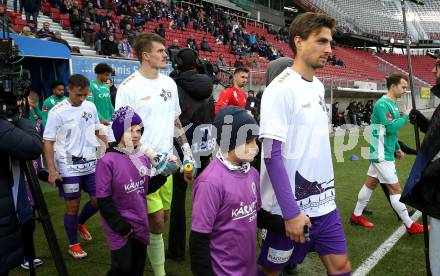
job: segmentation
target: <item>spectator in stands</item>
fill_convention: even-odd
[[[23,7],[24,1],[22,0],[14,0],[13,3],[13,8],[15,13],[19,12],[18,11],[17,5],[19,1],[20,6],[19,13],[22,13],[23,12],[24,6]]]
[[[82,23],[82,27],[81,29],[83,38],[86,45],[91,46],[92,46],[95,40],[95,37],[94,24],[91,22],[90,17],[86,17],[84,22]]]
[[[125,30],[126,26],[131,23],[130,21],[126,15],[122,14],[121,16],[120,14],[121,18],[119,22],[119,27],[121,30]]]
[[[339,58],[339,60],[338,58],[335,64],[337,66],[342,67],[346,67],[346,66],[343,60]]]
[[[157,28],[156,26],[155,33],[157,34],[164,38],[165,38],[165,29],[163,24],[161,22]]]
[[[37,30],[38,32],[36,24],[32,19],[31,21],[27,22],[27,25],[25,26],[28,26],[33,34],[36,36]]]
[[[143,27],[144,26],[138,26],[137,28],[136,26],[135,33],[136,37],[144,32]]]
[[[335,102],[332,106],[332,123],[334,128],[338,127],[340,126],[339,113],[339,102]]]
[[[242,58],[240,55],[239,58],[235,60],[234,65],[235,69],[236,68],[244,67],[244,62],[243,64]]]
[[[123,31],[123,35],[127,37],[131,45],[133,45],[134,41],[134,40],[136,37],[136,33],[134,29],[133,29],[131,24],[127,24],[125,30]]]
[[[124,36],[122,40],[119,42],[118,46],[118,50],[119,56],[126,58],[132,58],[133,54],[133,50],[131,45],[127,38],[127,37]]]
[[[74,2],[71,0],[63,0],[60,5],[59,8],[61,13],[64,14],[70,13],[74,6]]]
[[[206,38],[207,37],[203,37],[201,42],[200,45],[200,49],[203,51],[214,52],[214,50],[210,47],[208,42]]]
[[[104,26],[102,26],[99,31],[95,35],[95,49],[99,55],[100,54],[102,53],[102,40],[103,42],[107,38],[109,34],[106,27]]]
[[[133,21],[135,27],[142,26],[145,24],[145,19],[139,11],[134,18]]]
[[[358,121],[357,114],[358,114],[357,103],[356,101],[352,101],[347,108],[348,112],[349,120],[350,118],[350,123],[354,125],[358,125]]]
[[[80,49],[78,46],[73,46],[71,49],[71,53],[77,54],[81,54]]]
[[[11,18],[7,15],[5,6],[4,6],[0,4],[0,17],[1,17],[3,22],[0,22],[0,24],[5,24],[6,29],[10,28],[12,26],[12,22]]]
[[[222,67],[227,67],[227,63],[225,59],[224,60],[224,55],[225,54],[221,53],[218,58],[216,62],[217,66]]]
[[[118,47],[117,43],[116,43],[113,35],[112,34],[108,36],[108,38],[103,41],[102,44],[101,49],[102,47],[102,54],[106,56],[110,56],[115,57],[119,54],[118,51]]]
[[[50,41],[63,44],[70,50],[68,51],[71,51],[71,47],[70,46],[66,40],[62,38],[61,32],[57,31],[53,34],[55,35],[48,40]]]
[[[37,33],[38,38],[52,38],[54,35],[54,31],[53,33],[50,29],[50,23],[48,22],[44,22],[43,25],[42,29],[40,29]]]
[[[70,24],[72,32],[75,37],[80,38],[81,36],[81,28],[82,20],[79,12],[78,9],[74,8],[72,11],[72,12],[69,17]]]
[[[114,28],[116,27],[115,22],[114,24],[113,14],[110,10],[102,19],[97,19],[101,21],[100,25],[103,26],[107,27],[107,29]],[[100,23],[98,22],[96,22],[92,20],[92,22],[96,23]]]
[[[32,33],[30,28],[28,26],[24,26],[21,33],[20,34],[20,35],[32,38],[36,38],[36,36]]]
[[[34,22],[35,22],[36,26],[38,26],[37,24],[38,20],[37,18],[39,13],[40,7],[41,5],[40,0],[23,0],[23,6],[24,8],[26,21],[29,22],[31,17]]]
[[[368,100],[365,106],[364,111],[364,119],[365,123],[370,124],[371,116],[373,108],[374,107],[373,100]]]
[[[178,40],[174,38],[173,43],[169,48],[168,46],[167,51],[169,59],[172,63],[172,64],[176,64],[175,59],[175,58],[177,54],[180,49]]]
[[[216,45],[223,45],[223,39],[224,41],[223,35],[219,34],[216,36]]]

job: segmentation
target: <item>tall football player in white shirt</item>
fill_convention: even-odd
[[[195,167],[191,150],[179,120],[180,108],[176,82],[172,79],[158,71],[167,68],[167,56],[164,39],[155,33],[144,33],[136,37],[134,49],[141,63],[141,68],[130,76],[119,86],[115,104],[116,110],[123,106],[130,106],[141,116],[144,126],[144,130],[141,140],[141,150],[145,152],[155,166],[158,167],[157,160],[173,153],[173,137],[177,138],[184,154],[183,164],[190,163]],[[166,179],[165,175],[173,173],[176,169],[172,168],[160,171],[153,176],[149,181],[168,182],[156,192],[147,196],[148,213],[150,232],[150,245],[146,248],[155,276],[165,276],[164,262],[165,264],[164,244],[162,236],[164,226],[170,207],[172,195],[172,181]],[[185,172],[184,178],[190,182],[195,174],[195,168],[192,172]]]
[[[50,185],[56,186],[57,179],[61,180],[58,186],[60,196],[64,198],[66,211],[64,218],[64,224],[69,244],[68,253],[77,259],[85,257],[87,253],[82,249],[78,241],[78,232],[83,239],[88,240],[93,239],[83,224],[98,211],[97,206],[95,180],[95,171],[97,155],[97,147],[102,147],[101,152],[107,145],[106,135],[99,133],[100,129],[98,114],[94,104],[85,100],[89,93],[89,80],[85,77],[76,73],[69,78],[67,87],[69,96],[50,110],[44,133],[44,155],[46,159],[49,176],[48,181]],[[78,216],[81,194],[81,189],[89,194],[90,201],[85,204],[79,216]]]
[[[261,106],[260,137],[263,141],[263,149],[261,169],[261,189],[262,207],[271,213],[283,216],[285,224],[285,236],[263,229],[263,242],[258,262],[261,274],[270,275],[278,275],[289,264],[297,264],[303,261],[308,252],[317,252],[327,270],[328,275],[350,276],[351,267],[347,254],[346,240],[341,221],[335,202],[334,178],[327,121],[327,112],[324,99],[324,85],[315,77],[316,69],[324,67],[331,52],[332,33],[337,25],[336,20],[324,14],[305,13],[296,17],[289,28],[290,46],[296,55],[294,65],[286,69],[271,82],[263,95]],[[306,225],[310,228],[308,240],[305,235]]]

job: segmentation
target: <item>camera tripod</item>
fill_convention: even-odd
[[[24,172],[35,204],[34,209],[38,215],[37,221],[38,219],[43,227],[44,233],[46,237],[51,254],[53,258],[59,276],[67,276],[68,274],[60,249],[53,227],[44,197],[42,192],[40,186],[32,161],[20,161],[20,167]],[[35,256],[30,256],[29,261],[29,272],[31,276],[37,275],[35,273],[34,261]],[[31,255],[35,255],[34,253]]]

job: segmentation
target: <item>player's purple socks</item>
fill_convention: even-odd
[[[351,274],[351,272],[345,272],[347,273],[335,274],[331,274],[327,273],[328,276],[350,276]]]
[[[78,217],[77,215],[73,215],[65,214],[64,217],[64,225],[69,243],[71,245],[77,244],[78,242],[77,232],[78,230]]]
[[[98,211],[98,208],[93,207],[90,201],[86,203],[82,209],[81,213],[80,213],[78,221],[79,224],[85,224],[86,221],[93,215]]]

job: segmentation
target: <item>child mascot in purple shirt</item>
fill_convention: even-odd
[[[143,275],[146,256],[146,249],[149,239],[146,195],[156,191],[161,185],[154,187],[148,185],[151,166],[149,159],[142,153],[138,149],[140,145],[140,139],[144,130],[141,118],[129,107],[122,107],[114,113],[112,128],[117,145],[108,149],[105,155],[98,161],[96,169],[96,192],[104,230],[111,253],[111,268],[107,275]]]
[[[256,141],[258,134],[258,125],[254,118],[246,110],[231,106],[220,110],[214,121],[217,132],[218,153],[197,179],[194,184],[193,193],[192,223],[190,241],[191,270],[195,276],[226,275],[230,276],[257,275],[256,255],[257,223],[260,228],[268,227],[276,231],[284,232],[281,216],[273,215],[261,209],[259,173],[250,164],[258,153],[258,148]]]

